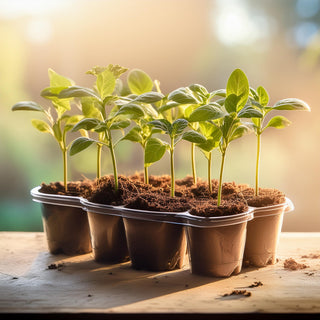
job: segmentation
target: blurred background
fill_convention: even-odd
[[[272,0],[264,1],[242,0],[52,0],[0,0],[0,189],[0,230],[42,231],[40,205],[31,201],[30,189],[42,183],[62,180],[62,160],[58,146],[51,136],[36,131],[31,125],[31,120],[40,115],[30,112],[11,112],[11,106],[21,100],[32,100],[44,105],[49,104],[39,96],[41,90],[49,85],[48,68],[72,79],[79,85],[92,87],[95,78],[84,73],[95,65],[119,64],[128,68],[140,68],[149,74],[152,79],[158,79],[165,94],[179,87],[197,83],[204,85],[211,91],[225,87],[230,73],[237,67],[245,71],[253,88],[263,85],[269,93],[272,104],[279,99],[293,97],[302,99],[311,106],[312,113],[285,111],[281,113],[292,121],[292,125],[282,130],[270,128],[263,134],[262,143],[260,186],[283,190],[295,205],[295,211],[285,216],[283,231],[320,231],[320,150],[319,146],[320,124],[320,112],[318,108],[320,92],[320,0]],[[227,155],[224,180],[254,185],[256,141],[253,134],[231,144]],[[117,148],[119,174],[131,174],[142,169],[142,154],[140,146],[124,141]],[[95,177],[95,148],[89,149],[69,159],[69,180]],[[177,179],[191,174],[187,145],[183,142],[177,146],[176,167]],[[150,167],[150,174],[169,174],[168,155]],[[198,151],[196,156],[199,176],[206,178],[206,162],[204,156]],[[104,150],[102,174],[112,174],[108,153]],[[214,152],[213,163],[213,177],[218,178],[219,154]]]

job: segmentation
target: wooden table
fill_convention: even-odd
[[[214,314],[219,314],[219,320],[237,313],[236,319],[248,319],[259,313],[259,319],[276,314],[290,313],[294,316],[302,313],[306,316],[310,317],[320,313],[320,233],[282,233],[278,253],[278,264],[262,268],[243,268],[241,274],[227,278],[214,278],[191,275],[188,262],[183,270],[159,273],[133,270],[129,262],[113,265],[96,263],[90,254],[73,257],[62,255],[51,255],[47,251],[44,233],[0,232],[0,307],[1,317],[20,314],[32,314],[34,319],[40,319],[64,315],[64,317],[93,319],[97,318],[118,319],[123,315],[127,319],[138,314],[140,319],[146,319],[147,314],[151,319],[177,317],[184,319],[199,319]],[[295,271],[284,268],[284,262],[289,257],[309,267]],[[252,293],[249,297],[241,295],[222,296],[234,290],[246,290]],[[263,286],[249,288],[253,283],[261,280]],[[57,269],[47,268],[54,263]]]

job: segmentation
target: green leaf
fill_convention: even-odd
[[[277,102],[276,102],[272,108],[272,109],[279,110],[294,110],[311,111],[310,106],[305,102],[299,99],[293,98],[287,98],[289,99],[284,99]]]
[[[243,136],[252,132],[252,129],[248,126],[241,124],[243,125],[238,125],[234,131],[233,132],[229,140],[230,142]]]
[[[225,115],[218,104],[214,103],[210,103],[210,104],[202,106],[201,106],[193,111],[190,115],[188,119],[189,122],[194,122],[212,120],[221,118]]]
[[[241,98],[234,94],[231,94],[227,96],[224,103],[225,107],[225,108],[228,113],[237,112],[237,106]]]
[[[128,140],[134,142],[142,143],[141,129],[140,128],[136,126],[137,127],[133,127],[122,139],[123,140]]]
[[[229,140],[231,134],[232,134],[234,126],[238,126],[236,125],[241,121],[235,117],[237,117],[237,115],[236,113],[232,113],[227,115],[223,118],[223,123],[222,123],[221,127],[222,137],[223,135],[224,139]]]
[[[86,97],[92,97],[98,100],[100,100],[100,97],[91,89],[83,87],[77,86],[71,86],[63,90],[59,93],[59,98],[67,98]]]
[[[81,121],[83,118],[83,116],[81,115],[75,115],[71,116],[68,116],[66,119],[65,127],[64,128],[64,132],[71,131],[69,130],[73,129],[74,125]]]
[[[131,121],[127,119],[127,120],[116,121],[111,124],[110,129],[111,130],[115,130],[127,128],[131,123]]]
[[[194,92],[200,96],[204,98],[208,98],[210,94],[209,93],[205,87],[199,84],[193,84],[189,86],[190,90]]]
[[[194,143],[199,144],[204,143],[206,142],[206,138],[201,134],[198,132],[193,130],[189,130],[189,131],[183,133],[182,138],[184,140]]]
[[[151,165],[153,163],[160,160],[163,156],[165,153],[167,148],[166,146],[160,139],[156,138],[149,138],[147,142],[145,147],[144,158],[144,165],[147,167]]]
[[[168,99],[176,102],[180,104],[196,104],[200,102],[193,96],[192,92],[189,88],[185,88],[183,87],[173,91],[168,95]]]
[[[180,104],[176,102],[172,101],[168,101],[166,104],[159,108],[159,112],[162,113],[166,111],[179,106]]]
[[[141,107],[146,115],[152,118],[157,118],[159,114],[158,113],[157,111],[152,105],[148,104],[141,104]]]
[[[268,105],[269,100],[269,96],[267,92],[264,87],[260,86],[257,89],[257,93],[259,96],[259,102],[263,107]]]
[[[182,134],[184,130],[188,125],[188,121],[184,119],[176,119],[172,124],[172,129],[170,135],[172,137],[178,136]]]
[[[250,87],[249,86],[249,91],[251,96],[252,96],[254,100],[258,102],[259,100],[259,96],[257,92],[254,88]]]
[[[172,125],[171,124],[168,120],[164,119],[157,119],[159,120],[154,120],[149,122],[149,124],[162,131],[163,131],[168,134],[171,134],[172,129]]]
[[[72,130],[73,132],[77,131],[81,129],[88,130],[86,131],[94,129],[100,125],[101,123],[101,121],[95,118],[84,118],[84,119],[80,121],[75,125],[74,126]]]
[[[52,69],[50,67],[48,70],[48,74],[50,81],[50,87],[68,87],[74,84],[72,80],[57,73]]]
[[[164,95],[160,93],[156,92],[146,92],[148,93],[144,93],[138,96],[134,101],[139,102],[146,103],[151,104],[149,103],[154,103],[160,101],[164,98]]]
[[[33,121],[32,119],[32,124],[35,128],[41,132],[49,133],[54,136],[54,133],[52,129],[49,125],[49,124],[42,120],[40,120],[34,119]]]
[[[221,137],[221,131],[219,127],[212,123],[208,122],[199,122],[199,127],[201,134],[203,134],[207,139],[211,139],[215,141],[219,141]]]
[[[115,88],[116,83],[116,79],[111,71],[108,70],[104,70],[104,71],[98,74],[97,77],[96,83],[97,87],[97,89],[103,101],[107,96],[112,95],[112,94]]]
[[[239,97],[239,99],[237,105],[237,111],[238,111],[243,107],[244,107],[248,99],[249,93],[249,83],[247,78],[245,74],[242,70],[238,69],[235,69],[230,76],[228,80],[226,90],[227,96],[233,94]]]
[[[205,142],[197,144],[197,148],[198,147],[202,150],[206,152],[205,155],[206,156],[207,156],[206,153],[211,152],[211,151],[219,146],[219,140],[217,141],[214,139],[210,138],[205,141]]]
[[[13,111],[21,111],[19,110],[28,111],[37,111],[44,112],[44,109],[40,105],[35,102],[31,101],[22,101],[13,105],[11,109]]]
[[[215,96],[226,97],[226,90],[224,89],[220,89],[216,90],[210,93],[210,100]]]
[[[58,142],[62,142],[63,138],[62,139],[62,134],[61,129],[59,123],[55,123],[52,127],[52,128],[54,135],[54,136]]]
[[[125,115],[129,115],[133,118],[137,119],[144,116],[144,112],[142,108],[138,104],[130,103],[129,104],[123,105],[118,111],[115,115],[116,118],[116,116]]]
[[[73,141],[70,147],[70,151],[69,152],[71,156],[76,154],[87,148],[94,143],[96,143],[96,141],[92,139],[85,137],[79,137]]]
[[[288,119],[282,116],[276,116],[272,118],[271,118],[267,125],[265,126],[263,130],[264,130],[269,127],[273,127],[279,129],[289,126],[292,123]]]
[[[152,91],[153,87],[153,82],[149,75],[143,71],[139,69],[134,69],[129,72],[127,80],[128,85],[131,92],[138,95]]]
[[[101,120],[102,120],[100,109],[101,105],[98,103],[96,99],[93,99],[89,97],[84,97],[82,98],[81,99],[81,103],[82,111],[83,115],[87,118],[95,118]]]
[[[59,86],[61,87],[49,87],[42,90],[40,94],[42,97],[53,100],[60,97],[59,96],[59,95],[61,91],[67,88],[68,87],[63,87]],[[53,98],[55,99],[52,99]]]
[[[240,118],[262,118],[263,116],[263,115],[260,110],[256,109],[251,106],[245,106],[244,108],[239,111],[238,116]]]

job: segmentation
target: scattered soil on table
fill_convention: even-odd
[[[283,203],[286,201],[284,193],[276,189],[263,188],[259,188],[259,195],[257,196],[254,195],[254,189],[252,188],[243,188],[242,193],[244,197],[247,201],[248,205],[254,207],[261,207],[279,204]]]
[[[310,267],[308,266],[307,265],[296,262],[293,258],[289,258],[284,261],[284,267],[285,269],[294,270],[299,270],[304,269]]]
[[[50,194],[64,195],[73,196],[88,196],[92,191],[95,185],[95,181],[87,179],[81,181],[69,182],[67,185],[67,192],[65,192],[65,188],[63,183],[61,182],[53,182],[48,184],[42,183],[39,192]]]
[[[312,259],[319,259],[320,258],[320,254],[311,254],[313,253],[310,254],[301,256],[301,258]]]
[[[105,176],[97,181],[97,186],[92,191],[88,199],[90,202],[112,205],[123,205],[129,208],[162,212],[179,212],[186,211],[190,209],[192,214],[200,216],[217,216],[237,214],[246,211],[248,207],[244,198],[241,192],[241,188],[234,183],[224,183],[222,189],[222,195],[223,199],[221,204],[218,208],[216,199],[218,187],[218,182],[213,179],[213,192],[209,192],[207,183],[199,179],[197,185],[193,185],[192,177],[188,176],[184,179],[176,180],[175,191],[175,198],[170,197],[170,188],[171,180],[170,176],[149,176],[149,184],[144,184],[142,173],[126,177],[121,175],[118,178],[118,190],[114,191],[114,181],[113,176]]]
[[[49,270],[56,270],[61,271],[64,265],[62,263],[58,264],[52,263],[54,264],[50,264],[48,267]]]
[[[226,293],[221,296],[224,297],[236,295],[241,295],[246,297],[250,297],[252,295],[250,291],[244,290],[234,290],[230,293]]]
[[[263,283],[260,281],[255,281],[254,283],[249,286],[249,288],[253,288],[261,286],[263,286]]]

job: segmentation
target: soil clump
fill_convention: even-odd
[[[289,258],[284,261],[284,267],[285,269],[294,270],[299,270],[304,269],[310,267],[308,266],[307,265],[296,262],[293,258]]]
[[[257,196],[254,195],[254,189],[252,188],[243,188],[242,191],[243,196],[244,196],[247,201],[248,205],[254,207],[261,207],[274,205],[283,203],[286,201],[285,194],[282,192],[276,189],[266,188],[259,188],[259,195]]]

